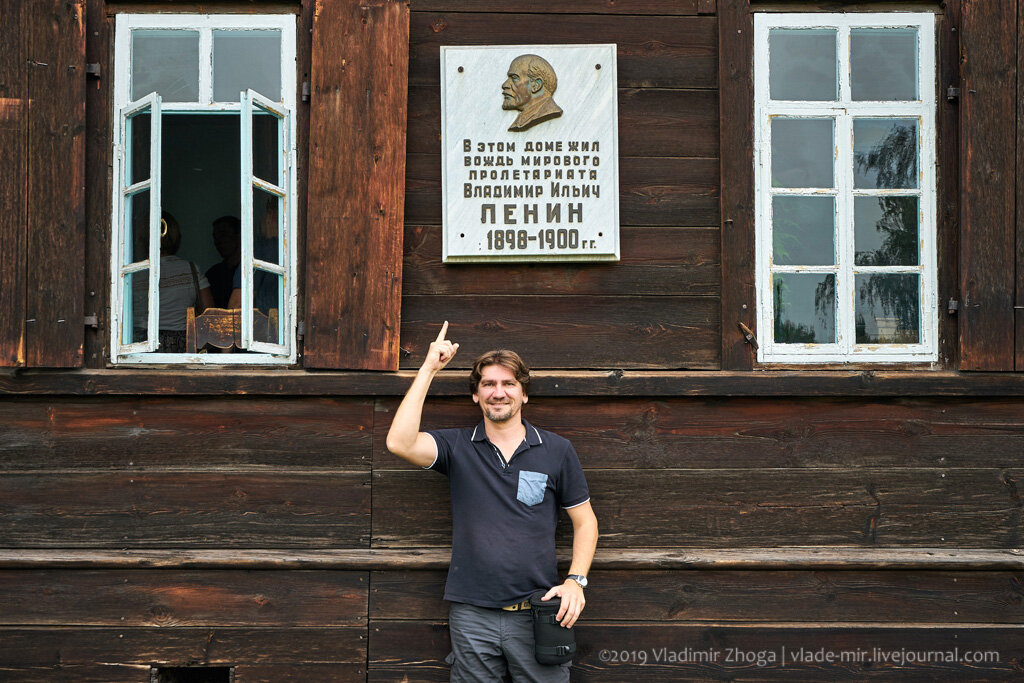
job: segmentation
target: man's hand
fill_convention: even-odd
[[[459,345],[445,338],[449,325],[448,321],[445,321],[435,341],[431,343],[421,368],[428,371],[432,374],[437,372],[444,368],[452,359],[456,353]]]
[[[561,598],[561,605],[556,617],[563,627],[569,628],[575,623],[583,609],[585,604],[584,590],[574,579],[567,579],[563,584],[552,587],[541,599],[545,601],[557,596]]]

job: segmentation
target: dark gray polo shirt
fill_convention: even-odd
[[[555,532],[560,508],[571,508],[589,501],[589,491],[578,457],[569,441],[552,433],[537,429],[523,419],[527,435],[506,466],[499,450],[487,439],[483,422],[472,428],[427,431],[437,443],[437,457],[429,468],[449,476],[453,523],[452,557],[444,596],[445,600],[487,607],[501,607],[522,601],[538,590],[546,590],[559,583],[555,551]]]

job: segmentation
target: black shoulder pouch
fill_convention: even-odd
[[[554,597],[547,601],[540,600],[547,592],[540,591],[533,594],[530,599],[535,640],[535,658],[540,664],[549,665],[557,665],[571,661],[576,652],[575,636],[573,628],[564,628],[555,619],[561,603],[560,597]]]

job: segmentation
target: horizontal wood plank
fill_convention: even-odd
[[[461,13],[415,12],[411,13],[409,85],[437,85],[439,81],[439,46],[444,45],[460,45],[575,44],[616,43],[618,68],[619,87],[717,88],[717,24],[715,18],[706,16],[664,17],[537,14]],[[496,111],[500,104],[500,82],[494,88]]]
[[[305,469],[368,470],[373,405],[367,401],[321,398],[295,400],[254,398],[202,400],[170,398],[134,399],[0,401],[0,470],[91,468],[193,468],[211,470],[241,470],[291,466]]]
[[[513,339],[517,350],[534,367],[585,367],[613,365],[624,368],[681,368],[716,369],[719,352],[717,330],[717,301],[709,297],[473,296],[405,296],[403,300],[401,339],[403,349],[409,352],[401,361],[401,368],[418,368],[431,341],[435,340],[441,321],[450,320],[449,337],[461,344],[459,353],[449,367],[469,368],[476,356],[490,349],[507,347]]]
[[[365,624],[368,589],[367,574],[362,572],[298,571],[169,570],[152,569],[148,570],[51,570],[47,571],[7,570],[0,572],[0,593],[4,625],[35,626],[54,625],[138,627],[293,626],[354,625]]]
[[[249,664],[294,664],[307,663],[364,664],[366,656],[366,625],[339,625],[331,623],[299,627],[279,627],[269,626],[257,628],[213,626],[92,627],[0,628],[0,640],[5,644],[0,650],[0,666],[34,666],[81,665],[98,661],[139,664],[227,666],[242,662]],[[301,576],[297,582],[292,571],[284,577],[289,586],[296,588],[302,585]],[[326,593],[323,585],[315,585],[312,591],[321,597]],[[322,607],[314,605],[316,613],[325,618],[330,617]],[[230,600],[224,605],[225,609],[238,609]],[[297,597],[302,604],[310,599],[301,594]],[[336,573],[322,577],[336,581]],[[247,582],[252,575],[247,574],[239,577]],[[242,593],[242,587],[228,587],[234,591]],[[351,602],[342,596],[347,607],[352,607]]]
[[[43,667],[0,667],[0,683],[143,683],[150,683],[151,666],[147,665],[122,665],[110,663],[96,664]]]
[[[1024,402],[1013,400],[968,400],[955,402],[931,399],[866,400],[848,399],[653,399],[625,398],[613,401],[597,398],[561,399],[532,395],[524,414],[532,424],[570,439],[586,468],[656,469],[661,468],[805,468],[918,467],[968,468],[1017,466],[1024,451]],[[420,427],[427,429],[473,426],[482,419],[479,407],[470,401],[468,383],[463,398],[433,398],[425,403]],[[397,398],[378,401],[374,423],[374,469],[410,469],[407,463],[386,451],[385,438],[398,404]]]
[[[440,226],[412,226],[406,225],[403,288],[404,296],[426,294],[494,294],[496,280],[505,294],[620,295],[667,295],[716,296],[720,290],[719,236],[717,228],[669,228],[665,227],[625,228],[620,232],[621,260],[616,263],[558,263],[443,264],[441,260],[442,246],[442,230]]]
[[[916,623],[1020,624],[1018,587],[1024,575],[1011,572],[882,571],[766,571],[760,570],[620,571],[596,570],[589,574],[585,620],[680,622],[685,621],[751,622],[860,622],[905,623],[909,614]],[[369,619],[415,619],[444,620],[449,606],[442,598],[446,576],[445,571],[377,571],[370,574]]]
[[[223,473],[118,471],[114,473],[6,473],[0,479],[0,534],[6,547],[145,547],[149,548],[256,547],[364,547],[368,541],[370,496],[368,473],[295,474],[291,473]]]
[[[698,0],[577,0],[571,3],[552,3],[548,0],[515,0],[511,2],[504,0],[412,0],[411,7],[413,11],[450,12],[491,12],[583,14],[669,15],[694,15],[698,13]]]
[[[625,88],[618,90],[618,131],[619,151],[620,157],[717,157],[719,146],[719,114],[717,93],[712,90],[695,90]],[[441,133],[440,90],[436,85],[426,86],[414,86],[409,89],[408,153],[441,155],[440,137]]]
[[[1016,497],[1016,482],[1024,476],[1023,470],[953,470],[906,468],[863,468],[820,470],[767,469],[752,470],[587,470],[592,503],[600,525],[600,546],[609,548],[646,547],[734,547],[763,545],[766,538],[779,545],[822,545],[884,547],[905,546],[1019,548],[1024,511]],[[448,546],[451,537],[448,481],[435,472],[380,471],[374,473],[373,547],[399,547]],[[563,514],[557,531],[560,545],[571,545],[571,527]]]
[[[620,226],[710,227],[719,225],[719,161],[712,158],[648,157],[620,157],[619,162],[619,198]],[[405,212],[407,225],[441,225],[441,166],[439,154],[411,154],[407,158]]]
[[[241,664],[235,667],[234,683],[329,683],[364,682],[366,678],[365,662],[358,664],[260,664],[255,665]]]

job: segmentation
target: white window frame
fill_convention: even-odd
[[[754,22],[755,164],[755,250],[758,329],[762,332],[757,361],[764,363],[937,362],[938,322],[936,236],[936,115],[935,16],[930,13],[756,13]],[[839,100],[831,102],[770,100],[769,92],[769,31],[776,28],[836,28]],[[918,30],[918,101],[851,101],[849,65],[850,28],[914,28]],[[914,118],[918,120],[919,188],[911,190],[854,190],[852,124],[854,117]],[[853,197],[860,195],[919,196],[919,266],[854,266]],[[918,344],[855,344],[855,273],[915,273],[920,275],[920,335]],[[773,242],[771,220],[772,196],[788,194],[832,196],[836,198],[836,262],[834,266],[773,266]],[[826,189],[775,190],[771,186],[771,120],[776,117],[834,119],[834,188]],[[774,342],[772,273],[835,273],[836,294],[836,343],[805,343],[782,344]]]
[[[120,14],[116,16],[114,82],[111,277],[111,363],[120,364],[288,365],[296,362],[297,253],[294,247],[297,216],[296,162],[297,144],[294,120],[296,105],[296,18],[294,14],[261,15],[215,14]],[[242,299],[250,305],[242,305],[242,344],[252,352],[238,354],[153,352],[157,343],[159,262],[160,180],[159,114],[210,113],[239,112],[241,137],[241,186],[249,190],[242,192]],[[151,29],[199,31],[199,102],[170,102],[152,94],[131,103],[131,31]],[[281,32],[281,100],[274,102],[251,91],[233,102],[213,102],[213,31],[218,30],[258,30],[275,29]],[[279,313],[282,345],[252,340],[253,246],[251,193],[254,185],[283,197],[280,243],[280,265],[257,261],[255,265],[284,276],[283,300]],[[144,187],[122,188],[128,163],[124,125],[126,116],[153,101],[153,139],[150,156],[151,170],[150,253],[145,265],[123,263],[125,240],[131,237],[124,223],[124,197]],[[281,159],[283,183],[277,186],[252,177],[251,116],[254,105],[283,119]],[[150,267],[148,341],[122,345],[122,326],[132,322],[124,319],[123,274]]]

